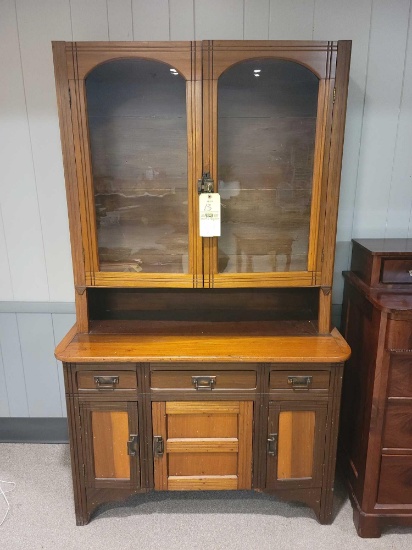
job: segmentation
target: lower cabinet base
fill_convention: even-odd
[[[384,528],[391,526],[412,526],[412,509],[410,513],[399,514],[393,513],[367,513],[362,510],[351,487],[348,483],[347,487],[353,510],[353,520],[358,536],[364,538],[380,538]]]
[[[87,525],[98,510],[104,505],[117,502],[123,502],[125,503],[136,495],[149,493],[153,490],[145,489],[139,489],[132,492],[125,489],[86,489],[84,493],[84,497],[81,501],[76,503],[76,525],[79,526]],[[327,524],[331,522],[332,510],[330,506],[328,507],[327,503],[322,501],[321,489],[309,489],[277,491],[271,491],[255,489],[256,492],[265,493],[284,501],[304,503],[310,507],[314,512],[320,524]]]
[[[285,501],[304,503],[312,508],[319,522],[325,524],[331,522],[342,369],[342,363],[217,364],[200,362],[196,364],[171,363],[133,364],[64,363],[77,525],[85,525],[101,505],[126,500],[131,496],[150,491],[219,491],[252,490],[265,492]]]

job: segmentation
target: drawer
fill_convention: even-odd
[[[160,370],[151,372],[151,388],[161,390],[186,390],[201,391],[205,392],[209,391],[230,390],[252,390],[256,389],[256,372],[247,370],[235,371],[210,370],[206,371],[196,370]]]
[[[388,284],[412,284],[412,255],[411,258],[395,259],[385,259],[382,261],[381,282]]]
[[[412,352],[409,354],[405,354],[399,355],[395,353],[391,354],[391,358],[389,374],[388,391],[388,397],[412,397]]]
[[[100,371],[97,370],[93,371],[81,371],[77,373],[77,384],[79,391],[92,391],[103,392],[125,390],[133,390],[137,388],[137,381],[136,372],[132,371],[122,371],[116,370]]]
[[[388,401],[387,406],[383,437],[383,448],[401,449],[412,449],[412,400],[400,400],[400,402],[396,401]]]
[[[269,377],[269,386],[270,390],[276,390],[294,392],[314,392],[312,391],[326,392],[329,390],[330,376],[330,371],[283,371],[271,370]]]
[[[377,501],[380,504],[412,504],[412,492],[411,488],[412,472],[412,455],[382,455],[379,487]]]

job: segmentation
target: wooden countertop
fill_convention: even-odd
[[[214,361],[219,362],[293,362],[336,363],[345,361],[350,356],[350,348],[335,328],[330,334],[322,335],[305,334],[301,335],[260,335],[256,332],[251,335],[227,333],[217,334],[179,334],[175,332],[169,334],[165,331],[128,334],[124,333],[77,333],[75,325],[58,346],[55,352],[56,358],[64,362],[151,362],[155,361],[176,362]]]

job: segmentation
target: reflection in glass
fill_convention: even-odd
[[[261,59],[243,62],[231,67],[218,80],[218,169],[219,189],[222,199],[222,235],[219,239],[219,272],[262,272],[307,270],[310,214],[311,205],[318,90],[318,79],[311,71],[296,63],[282,60]]]
[[[186,88],[184,78],[165,64],[148,60],[134,59],[110,62],[99,66],[87,77],[86,86],[94,188],[100,271],[116,271],[162,273],[188,272],[187,128],[186,117]]]

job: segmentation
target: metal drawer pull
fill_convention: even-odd
[[[276,456],[277,454],[277,448],[278,434],[276,433],[272,433],[268,435],[270,436],[267,440],[267,451],[268,455],[272,456]]]
[[[136,434],[130,434],[130,438],[128,442],[127,443],[127,454],[130,456],[136,456],[137,454],[138,435]]]
[[[192,383],[193,383],[196,390],[212,390],[215,385],[216,381],[216,376],[192,376]]]
[[[164,452],[164,441],[162,436],[154,436],[153,439],[153,452],[155,457],[160,458],[163,456]]]
[[[116,385],[119,383],[119,376],[94,376],[94,380],[95,384],[99,390],[114,390]]]
[[[294,390],[304,390],[304,391],[308,390],[312,383],[312,376],[288,376],[288,385],[291,385]]]

